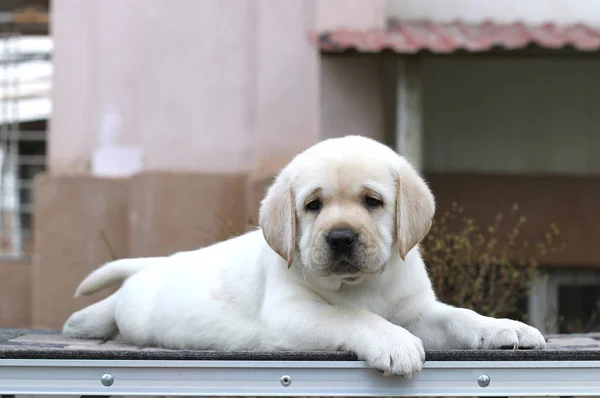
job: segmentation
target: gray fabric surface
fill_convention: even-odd
[[[0,329],[0,359],[104,359],[157,360],[285,360],[308,361],[347,361],[358,360],[354,354],[343,352],[279,352],[275,353],[253,352],[228,352],[181,350],[170,350],[151,347],[138,347],[125,344],[117,341],[81,340],[68,339],[56,331],[19,329]],[[548,336],[548,344],[546,350],[503,350],[487,351],[465,350],[427,352],[427,361],[515,361],[600,360],[600,334],[559,335]]]

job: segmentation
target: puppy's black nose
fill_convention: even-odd
[[[343,253],[350,252],[355,245],[358,239],[358,233],[352,229],[348,228],[338,228],[330,231],[326,238],[327,243],[332,250],[338,253]]]

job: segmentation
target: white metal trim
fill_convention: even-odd
[[[357,361],[174,361],[132,360],[34,360],[0,359],[0,394],[63,395],[230,396],[501,396],[600,396],[600,361],[503,361],[427,362],[421,372],[409,380],[398,377],[387,377]],[[114,377],[114,383],[107,387],[100,382],[105,373]],[[486,374],[491,381],[488,387],[479,387],[478,378]],[[286,387],[281,383],[282,376],[289,376],[292,382]]]

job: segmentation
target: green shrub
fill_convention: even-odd
[[[554,223],[538,242],[532,243],[522,238],[520,234],[521,228],[526,221],[526,217],[520,214],[518,205],[514,205],[507,216],[501,213],[497,215],[492,225],[482,229],[472,218],[466,216],[463,208],[455,203],[451,208],[435,220],[429,233],[422,243],[422,250],[435,291],[441,301],[452,305],[465,307],[489,316],[514,318],[526,321],[526,315],[522,307],[527,297],[529,287],[537,272],[540,259],[559,250],[555,241],[560,232]]]

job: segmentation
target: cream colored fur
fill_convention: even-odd
[[[78,289],[78,294],[88,294],[124,279],[122,287],[110,297],[73,314],[63,327],[66,335],[82,338],[112,338],[118,335],[132,344],[179,348],[227,350],[351,350],[373,367],[388,374],[410,376],[421,369],[427,349],[451,349],[544,348],[545,340],[538,330],[517,321],[486,317],[469,310],[446,305],[436,300],[418,245],[430,228],[435,209],[434,198],[426,183],[406,160],[384,145],[363,137],[349,136],[323,141],[300,154],[284,168],[268,191],[260,209],[260,229],[199,250],[177,253],[169,257],[119,260],[105,265],[88,276]],[[358,238],[354,252],[342,263],[325,239],[336,227],[356,231]],[[313,201],[323,204],[317,211],[310,209]],[[351,264],[351,268],[340,268],[341,264]]]

